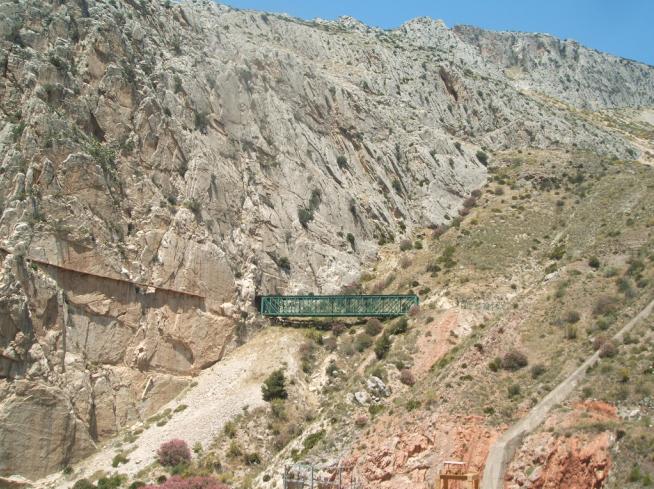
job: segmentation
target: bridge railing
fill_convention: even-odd
[[[417,295],[318,295],[295,296],[267,295],[261,297],[260,311],[262,315],[269,316],[292,317],[347,317],[366,316],[389,317],[407,314],[412,306],[420,304]]]

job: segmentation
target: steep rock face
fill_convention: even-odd
[[[453,30],[455,35],[478,50],[479,56],[503,70],[516,87],[541,92],[577,107],[596,110],[602,108],[650,106],[654,104],[654,67],[587,48],[572,40],[562,40],[549,35],[511,32],[492,32],[469,26],[456,26]]]
[[[94,448],[94,444],[89,435],[85,425],[75,416],[71,402],[61,390],[41,384],[34,384],[28,381],[17,381],[14,392],[6,397],[0,409],[0,420],[3,426],[3,442],[0,446],[0,471],[5,474],[9,473],[24,472],[32,474],[46,474],[59,469],[62,463],[90,454]],[[43,443],[43,433],[48,433],[48,443]]]
[[[239,11],[211,3],[79,2],[56,5],[30,0],[0,3],[0,260],[0,383],[0,414],[11,417],[16,410],[38,416],[47,405],[66,413],[62,426],[35,425],[28,457],[10,458],[0,471],[37,477],[74,461],[98,441],[157,409],[188,384],[188,375],[215,362],[252,321],[255,294],[270,292],[334,292],[357,282],[361,262],[375,258],[378,243],[409,234],[414,227],[447,222],[455,216],[464,198],[487,180],[481,146],[488,150],[511,147],[579,146],[623,157],[632,149],[621,138],[518,92],[501,71],[439,22],[420,19],[387,33],[350,20],[306,22],[286,17]],[[1,424],[0,454],[9,453],[14,435]]]

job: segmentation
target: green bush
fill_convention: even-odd
[[[348,232],[346,237],[353,251],[354,250],[356,249],[355,244],[355,238],[353,234]]]
[[[87,479],[81,479],[77,481],[76,481],[72,489],[96,489],[96,486]]]
[[[311,450],[314,447],[325,437],[325,430],[321,430],[311,434],[307,436],[303,442],[303,444],[305,451]]]
[[[549,255],[549,259],[558,261],[562,259],[565,254],[566,250],[564,244],[558,244],[552,251]]]
[[[183,89],[182,82],[181,78],[177,75],[175,75],[174,78],[174,93],[178,93],[182,91]]]
[[[366,349],[372,345],[373,341],[372,337],[365,333],[359,333],[355,338],[354,343],[354,347],[358,352],[362,352]]]
[[[126,480],[126,477],[123,475],[115,474],[108,477],[103,477],[98,480],[97,485],[97,489],[115,489],[121,487]]]
[[[256,452],[252,452],[254,453],[249,453],[245,454],[244,459],[245,463],[250,466],[259,465],[261,464],[261,456]]]
[[[385,357],[390,349],[392,343],[390,338],[388,334],[384,333],[376,342],[374,347],[374,351],[377,358],[381,360]]]
[[[532,378],[536,379],[542,375],[546,372],[546,368],[545,367],[542,363],[538,363],[538,364],[533,365],[530,370]]]
[[[286,407],[284,401],[281,399],[273,399],[271,402],[271,412],[274,418],[281,420],[287,420]]]
[[[434,275],[441,271],[441,268],[437,263],[433,262],[429,264],[428,264],[426,268],[426,272],[430,273],[433,275]]]
[[[389,333],[390,331],[390,334],[396,335],[404,333],[408,330],[408,323],[407,318],[403,317],[399,319],[390,327]]]
[[[223,431],[225,435],[229,438],[234,438],[236,435],[237,431],[235,423],[232,421],[228,421],[224,426]]]
[[[599,259],[596,257],[594,256],[589,259],[588,264],[591,268],[596,269],[596,270],[600,268],[601,265]]]
[[[125,464],[130,460],[122,453],[117,453],[113,458],[112,463],[112,467],[116,468],[117,467],[121,464]]]
[[[489,159],[488,155],[484,151],[480,150],[476,152],[476,156],[479,161],[482,165],[487,166],[488,164]]]
[[[309,209],[313,210],[317,210],[319,207],[322,201],[322,195],[320,189],[316,188],[314,188],[311,193],[311,194],[309,202]]]
[[[289,272],[291,268],[291,265],[289,260],[288,257],[280,257],[277,262],[278,266],[283,270],[287,272]]]
[[[203,112],[195,112],[195,128],[203,134],[206,134],[209,123],[208,115]]]
[[[337,158],[337,166],[338,164],[339,168],[344,169],[348,167],[348,161],[346,157],[342,155],[339,155]]]
[[[573,325],[567,325],[565,329],[565,338],[569,340],[575,340],[577,337],[577,327]]]
[[[262,389],[263,399],[266,401],[271,401],[274,399],[286,399],[288,396],[285,386],[285,376],[283,370],[279,369],[280,370],[273,371],[270,375],[264,382]]]
[[[300,223],[304,228],[308,228],[308,223],[313,220],[313,211],[309,208],[299,208],[298,211],[298,218]]]
[[[513,384],[509,386],[508,386],[507,390],[508,392],[508,396],[511,398],[515,397],[520,395],[521,391],[521,387],[517,384]]]
[[[494,372],[496,372],[500,369],[502,364],[502,360],[499,356],[490,361],[488,364],[489,369]]]
[[[242,455],[242,451],[240,447],[236,441],[232,440],[228,449],[227,453],[227,457],[232,458],[236,458],[241,456]]]
[[[640,466],[636,464],[632,468],[629,474],[628,479],[629,482],[639,482],[642,476]]]
[[[406,404],[405,406],[407,410],[408,411],[412,411],[420,407],[421,406],[421,402],[419,400],[415,399],[410,399]]]

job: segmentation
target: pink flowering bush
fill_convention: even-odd
[[[230,487],[211,477],[197,477],[183,478],[179,476],[174,476],[162,483],[163,484],[146,486],[142,489],[230,489]]]
[[[179,439],[173,439],[162,444],[158,450],[157,453],[159,463],[164,466],[176,466],[185,463],[189,463],[191,459],[191,453],[186,442]]]

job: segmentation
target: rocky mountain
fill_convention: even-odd
[[[587,150],[618,159],[645,158],[641,145],[621,132],[549,101],[543,94],[583,108],[652,106],[654,68],[547,37],[487,32],[465,27],[447,29],[442,22],[421,18],[389,31],[370,28],[353,19],[304,21],[286,16],[242,11],[209,2],[164,3],[130,0],[47,2],[40,0],[2,0],[0,7],[0,258],[0,475],[18,474],[35,479],[74,463],[119,430],[151,415],[188,386],[194,374],[216,363],[262,321],[255,315],[255,295],[272,292],[333,292],[359,289],[361,269],[377,259],[379,246],[411,236],[421,228],[452,223],[468,196],[485,183],[495,152],[510,150]]]
[[[539,92],[563,101],[575,107],[593,110],[624,107],[646,107],[654,105],[653,92],[652,67],[587,48],[572,40],[562,40],[546,34],[526,34],[510,32],[492,32],[469,26],[456,26],[453,30],[464,42],[475,47],[479,55],[489,63],[496,65],[513,83],[516,88]]]

